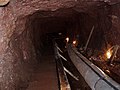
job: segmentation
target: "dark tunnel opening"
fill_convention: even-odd
[[[29,34],[30,32],[32,42],[34,46],[36,55],[37,62],[42,66],[42,63],[46,61],[47,63],[47,60],[46,58],[52,59],[50,58],[50,55],[54,55],[54,54],[53,40],[56,39],[62,38],[62,39],[64,42],[66,37],[70,37],[70,42],[77,38],[76,35],[79,35],[78,39],[80,43],[78,44],[81,45],[85,45],[87,39],[90,31],[95,22],[95,19],[88,14],[86,13],[80,13],[72,9],[61,9],[59,10],[52,12],[47,12],[41,11],[33,13],[35,14],[30,15],[26,24],[30,26],[30,29],[28,29]],[[85,82],[83,85],[83,87],[89,88]],[[64,43],[60,43],[60,46],[64,46]],[[44,68],[49,67],[47,68],[51,68],[46,65]],[[52,61],[51,59],[50,61]],[[77,85],[76,87],[78,87]],[[89,23],[90,22],[92,23]]]
[[[40,52],[41,54],[44,53],[44,49],[51,48],[49,47],[53,48],[52,45],[53,41],[51,41],[55,38],[65,37],[67,30],[66,24],[68,26],[70,25],[68,24],[72,22],[67,22],[68,21],[64,18],[54,17],[45,17],[47,18],[43,18],[35,19],[32,23],[32,28],[33,40],[32,38],[36,51],[36,52]]]
[[[38,52],[42,54],[43,53],[45,48],[48,46],[52,45],[52,40],[55,38],[70,37],[71,43],[74,39],[78,38],[79,42],[79,45],[84,46],[86,42],[90,32],[93,25],[95,25],[96,19],[96,18],[91,17],[89,14],[85,13],[80,13],[72,9],[62,9],[52,12],[46,12],[42,11],[36,12],[33,14],[29,16],[28,21],[26,24],[27,26],[27,23],[31,23],[29,24],[31,28],[30,28],[29,32],[31,35],[31,39],[34,45],[37,54]],[[97,38],[101,38],[103,36],[102,34],[98,35],[96,35],[100,33],[96,33],[95,35],[99,37]],[[100,43],[96,42],[96,46],[98,45],[101,45],[101,42]],[[92,42],[90,46],[94,47],[94,44]],[[98,40],[100,41],[102,41],[102,39]]]

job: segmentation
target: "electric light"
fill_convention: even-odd
[[[67,36],[66,41],[69,42],[69,38]]]
[[[74,46],[76,44],[76,40],[74,40],[73,42]]]
[[[109,60],[111,58],[112,54],[112,53],[109,49],[106,53],[106,56]]]

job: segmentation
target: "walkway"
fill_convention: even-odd
[[[49,52],[48,50],[47,54],[48,52],[47,56],[46,54],[42,56],[42,60],[40,62],[38,70],[35,71],[32,77],[32,79],[27,89],[28,90],[59,90],[58,87],[58,80],[56,70],[56,66],[54,57],[51,53],[50,55],[51,51]]]

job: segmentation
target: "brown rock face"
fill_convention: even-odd
[[[34,19],[30,19],[29,16],[30,15],[37,11],[54,11],[60,8],[67,8],[72,7],[77,3],[72,0],[62,0],[58,1],[56,0],[52,1],[38,0],[28,0],[24,1],[19,0],[15,1],[16,0],[11,0],[11,2],[5,7],[0,7],[0,72],[0,89],[3,90],[24,90],[27,86],[28,81],[30,80],[29,78],[33,69],[33,68],[37,63],[34,44],[32,41],[34,39],[31,37],[34,37],[32,33],[32,29],[31,25],[32,21],[31,22],[29,21]],[[34,18],[35,20],[35,17],[31,17]],[[41,44],[42,46],[42,43]]]
[[[0,6],[3,6],[9,3],[10,0],[0,0]]]
[[[96,23],[97,23],[96,28],[96,30],[98,30],[94,36],[95,37],[99,34],[98,38],[101,38],[102,33],[105,33],[107,39],[112,45],[116,44],[120,44],[120,24],[119,26],[120,20],[120,11],[119,4],[115,5],[112,5],[113,4],[117,3],[117,1],[113,3],[112,4],[113,0],[109,0],[108,4],[111,4],[112,6],[111,7],[107,6],[107,8],[105,2],[99,2],[92,0],[89,2],[82,0],[10,0],[10,2],[7,6],[3,7],[0,7],[0,90],[23,90],[26,88],[29,81],[30,76],[33,69],[37,65],[36,54],[36,47],[40,49],[42,54],[42,48],[44,48],[44,37],[45,33],[47,33],[56,32],[56,28],[60,28],[57,32],[62,31],[62,28],[64,28],[63,32],[64,31],[71,33],[74,30],[79,32],[80,33],[79,29],[80,27],[82,33],[85,35],[88,35],[91,28]],[[88,38],[86,37],[85,37],[86,40]],[[87,21],[91,21],[90,23]],[[84,38],[84,36],[80,37]],[[51,28],[51,30],[48,29]]]

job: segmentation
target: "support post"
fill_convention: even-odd
[[[119,48],[119,45],[115,45],[113,50],[113,54],[110,59],[110,64],[112,64],[114,59],[115,59],[117,52]]]
[[[92,35],[94,28],[94,26],[93,26],[88,38],[85,46],[84,48],[85,52],[87,48]]]

